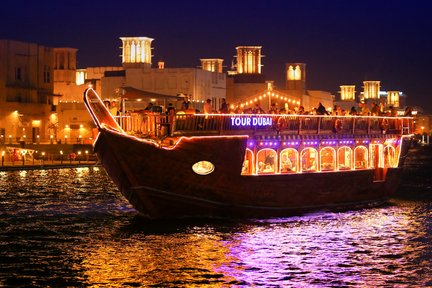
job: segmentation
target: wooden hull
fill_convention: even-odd
[[[350,207],[355,205],[383,201],[397,188],[401,168],[391,168],[372,170],[340,171],[334,172],[283,174],[276,175],[244,176],[240,175],[245,153],[247,138],[243,136],[233,137],[216,137],[184,138],[172,149],[164,149],[132,137],[101,129],[94,148],[105,169],[124,195],[137,210],[151,218],[206,217],[262,217],[285,216],[328,207]],[[214,172],[205,176],[196,174],[192,169],[193,164],[201,160],[211,161],[215,166]],[[386,174],[385,181],[374,181],[374,176],[377,172]],[[400,153],[406,153],[406,149]]]

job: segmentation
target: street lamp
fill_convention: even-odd
[[[44,165],[44,160],[45,152],[43,152],[41,153],[42,157],[42,165]]]
[[[88,162],[88,150],[85,150],[86,158],[86,162]]]
[[[61,165],[63,162],[63,152],[64,151],[60,150],[60,159]]]
[[[23,167],[25,164],[25,154],[28,152],[25,150],[23,150],[21,151],[22,157]]]
[[[78,151],[78,158],[77,156],[78,160],[78,164],[80,164],[80,159],[81,151]]]
[[[4,166],[4,159],[5,151],[2,150],[1,154],[2,158],[2,166]]]

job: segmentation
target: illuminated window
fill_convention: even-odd
[[[130,53],[131,59],[130,58],[131,63],[137,62],[136,61],[136,46],[134,41],[133,40],[131,46],[130,51],[131,49]]]
[[[292,65],[290,65],[288,69],[287,74],[288,80],[295,80],[295,73]]]
[[[331,147],[325,147],[320,150],[320,157],[321,171],[330,171],[335,170],[336,162],[336,156],[335,149]]]
[[[387,168],[397,167],[397,163],[396,152],[395,148],[391,146],[387,146],[385,147],[384,148],[384,167]]]
[[[123,55],[124,55],[123,59],[123,63],[127,63],[130,62],[130,46],[129,41],[126,41],[126,44],[124,44],[123,51]]]
[[[247,64],[246,64],[247,66],[246,71],[247,69],[246,73],[253,73],[253,56],[252,51],[248,51],[247,54]]]
[[[344,146],[345,147],[340,147],[338,150],[338,169],[341,170],[350,170],[352,166],[352,149],[348,147]]]
[[[301,80],[301,70],[299,66],[300,65],[297,65],[294,72],[294,79],[297,80]]]
[[[359,146],[355,148],[354,153],[355,169],[367,169],[368,167],[368,151],[366,147],[364,146]]]
[[[137,63],[144,62],[140,59],[142,59],[143,53],[141,51],[141,41],[137,41],[136,50],[136,61]]]
[[[291,148],[287,148],[287,149],[282,150],[280,154],[280,172],[283,173],[292,173],[297,171],[298,159],[298,153],[295,149]]]
[[[274,173],[275,171],[276,164],[277,158],[276,152],[272,149],[261,149],[257,154],[257,165],[256,163],[257,170],[257,174],[263,174]]]
[[[250,149],[246,149],[246,151],[244,161],[242,166],[242,170],[241,174],[244,175],[248,175],[253,174],[253,162],[254,164],[253,157],[253,153]]]
[[[304,172],[313,172],[317,171],[318,163],[318,153],[316,149],[312,148],[305,148],[301,153],[301,171]]]

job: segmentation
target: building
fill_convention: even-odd
[[[286,81],[284,89],[275,86],[273,81],[268,81],[262,71],[262,67],[261,60],[262,56],[261,46],[239,46],[235,48],[237,52],[236,59],[235,70],[228,71],[227,88],[227,98],[228,102],[233,104],[234,108],[239,112],[246,111],[253,108],[258,104],[265,112],[277,110],[278,111],[292,112],[299,110],[301,105],[307,111],[312,111],[320,102],[327,107],[332,107],[334,96],[327,92],[318,90],[306,90],[306,63],[286,63],[285,68]]]
[[[143,101],[157,101],[159,100],[145,95],[154,93],[169,96],[178,96],[181,101],[183,96],[187,96],[197,110],[201,110],[206,99],[211,99],[214,110],[218,110],[221,100],[226,94],[226,78],[225,73],[221,73],[222,64],[221,59],[213,59],[214,61],[205,60],[202,69],[196,68],[167,68],[165,63],[159,62],[157,68],[152,68],[152,64],[151,43],[153,39],[145,37],[121,37],[122,43],[122,61],[123,69],[116,71],[106,72],[102,78],[102,97],[110,99],[127,96],[117,94],[125,87],[131,87],[142,91]]]
[[[48,119],[51,113],[55,111],[55,104],[58,98],[54,91],[53,81],[54,61],[54,49],[36,44],[10,40],[0,40],[0,135],[2,143],[13,143],[25,141],[36,143],[42,138],[47,137],[47,129],[49,125]]]

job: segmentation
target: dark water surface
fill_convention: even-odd
[[[195,286],[222,287],[238,286],[291,287],[413,287],[432,286],[432,205],[431,170],[421,179],[412,166],[407,175],[412,179],[414,174],[419,178],[402,186],[409,195],[424,195],[420,197],[404,197],[391,200],[387,206],[344,212],[319,212],[297,217],[261,220],[199,221],[147,221],[138,216],[134,209],[128,205],[102,169],[94,168],[0,172],[0,287],[146,287],[150,286],[175,287]]]

